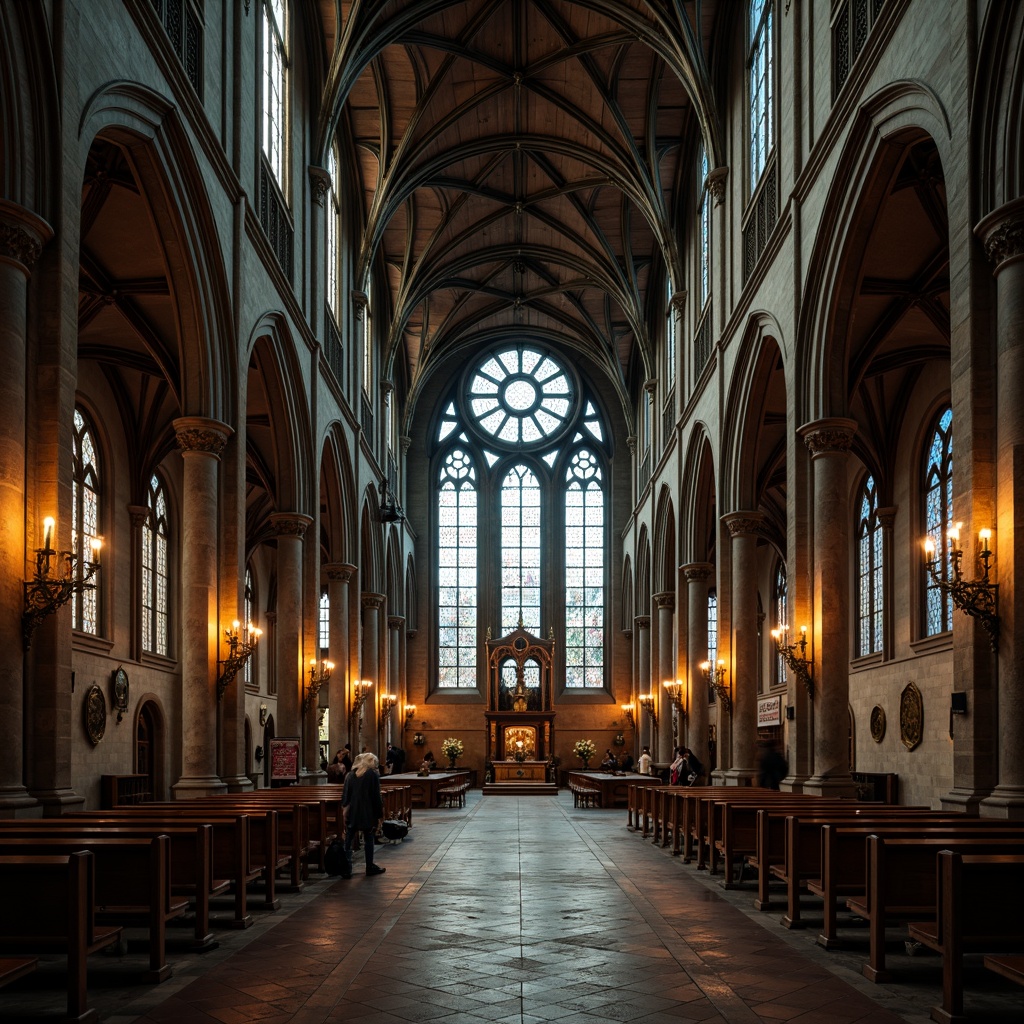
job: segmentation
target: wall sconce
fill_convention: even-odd
[[[404,707],[405,715],[405,721],[410,722],[415,715],[417,707],[415,704],[410,704],[406,703]]]
[[[382,727],[387,723],[390,718],[397,703],[397,696],[390,694],[383,694],[380,698],[380,707],[381,723]]]
[[[806,657],[807,635],[807,626],[801,626],[800,639],[792,644],[788,643],[788,625],[782,625],[770,631],[777,651],[785,663],[804,684],[810,698],[813,699],[814,693],[809,663]]]
[[[310,659],[309,682],[302,703],[302,712],[306,714],[314,704],[321,688],[330,678],[335,664],[328,660],[322,660],[319,671],[317,669],[317,663],[315,659]]]
[[[635,728],[634,713],[634,705],[631,703],[623,703],[620,707],[628,722],[631,728]]]
[[[390,489],[387,477],[379,484],[380,494],[379,516],[382,523],[401,522],[405,520],[405,514],[402,506],[398,503],[394,494]]]
[[[638,701],[642,709],[647,712],[652,721],[655,728],[658,726],[658,716],[654,699],[653,694],[643,694],[638,697]]]
[[[91,560],[86,560],[79,569],[77,556],[69,551],[58,552],[53,548],[55,520],[47,516],[44,520],[44,546],[36,550],[36,565],[32,578],[24,583],[23,646],[26,651],[30,648],[31,638],[35,630],[46,616],[54,613],[77,594],[96,588],[90,581],[100,567],[100,552],[103,542],[101,536],[90,540]],[[63,574],[51,573],[51,568],[56,570],[63,561]],[[56,559],[57,564],[50,565]]]
[[[232,628],[224,630],[225,638],[229,648],[228,657],[219,661],[223,667],[217,682],[217,700],[221,699],[228,685],[232,682],[256,649],[263,631],[250,622],[240,635],[240,623],[237,619],[232,622]]]
[[[369,694],[369,691],[372,686],[372,681],[366,680],[354,680],[352,684],[351,699],[351,718],[361,720],[362,716],[362,709]]]
[[[709,661],[702,662],[700,666],[701,671],[708,684],[713,687],[725,710],[730,714],[732,713],[732,703],[731,696],[725,682],[726,670],[724,660],[719,659],[713,669]]]
[[[686,718],[686,711],[683,700],[684,683],[680,680],[664,680],[663,685],[669,700],[681,718]]]
[[[997,651],[999,627],[999,617],[997,613],[997,600],[998,584],[991,583],[989,579],[992,555],[990,548],[991,530],[985,527],[979,531],[979,547],[977,558],[982,567],[981,579],[965,580],[962,575],[963,550],[960,545],[960,531],[963,523],[957,522],[947,533],[950,562],[950,579],[943,579],[939,572],[939,563],[934,542],[930,537],[924,540],[926,567],[933,585],[949,596],[954,606],[968,615],[979,619],[984,629],[988,632],[992,651]]]

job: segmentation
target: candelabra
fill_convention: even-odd
[[[726,671],[724,660],[719,659],[714,668],[708,660],[700,664],[700,668],[703,675],[709,685],[713,687],[727,713],[732,714],[732,701],[730,692],[725,682]]]
[[[789,668],[804,684],[810,698],[813,699],[814,693],[813,682],[810,671],[810,665],[806,657],[807,635],[807,626],[801,626],[800,639],[789,644],[788,625],[781,625],[770,632],[778,653]]]
[[[415,715],[417,707],[415,704],[410,704],[406,703],[404,707],[405,713],[405,719],[407,723],[411,721]]]
[[[29,649],[33,633],[45,617],[54,613],[76,595],[95,588],[91,580],[99,568],[99,560],[102,538],[96,537],[90,541],[91,560],[83,561],[80,570],[77,555],[69,551],[58,552],[53,547],[55,520],[48,516],[44,521],[44,543],[42,548],[35,550],[36,562],[33,577],[24,583],[23,642],[24,651]],[[63,561],[63,571],[59,574],[55,571]]]
[[[217,699],[221,699],[228,685],[232,682],[256,649],[263,630],[257,628],[250,622],[240,635],[240,620],[233,620],[231,629],[224,630],[225,638],[229,648],[228,657],[219,661],[223,667],[217,681]]]
[[[992,532],[986,528],[979,530],[979,549],[976,560],[981,563],[982,575],[980,579],[967,580],[962,577],[963,550],[960,545],[960,531],[963,523],[957,522],[947,533],[947,541],[949,546],[950,578],[943,578],[939,571],[939,563],[934,542],[930,537],[925,540],[926,567],[934,586],[944,593],[948,594],[954,606],[967,614],[980,620],[983,627],[988,633],[992,650],[996,651],[998,643],[999,619],[997,612],[998,585],[989,581],[992,555],[989,545]]]
[[[372,681],[366,680],[356,680],[352,683],[351,700],[351,719],[359,721],[361,728],[362,713],[362,709],[369,694],[369,691],[372,686]]]
[[[321,663],[318,671],[316,659],[310,659],[309,680],[302,703],[302,713],[307,713],[317,699],[321,687],[330,679],[334,666],[333,662],[324,659]]]
[[[649,693],[638,696],[638,701],[642,709],[647,712],[652,721],[655,728],[658,726],[658,716],[655,702],[653,694]]]
[[[381,727],[385,726],[390,718],[397,703],[397,696],[390,694],[383,694],[380,698],[380,705]]]
[[[634,713],[634,707],[632,703],[623,703],[620,707],[628,722],[631,728],[635,728]]]
[[[669,700],[681,718],[685,718],[686,711],[683,699],[684,683],[680,680],[664,680],[663,685]]]

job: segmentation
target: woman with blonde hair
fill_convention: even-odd
[[[366,875],[382,874],[386,869],[375,864],[373,859],[374,835],[379,822],[383,820],[383,804],[379,777],[377,770],[379,762],[374,753],[366,752],[360,754],[354,759],[351,770],[346,774],[342,797],[342,806],[344,814],[344,859],[341,875],[344,879],[352,876],[352,850],[356,831],[361,832],[365,854]]]

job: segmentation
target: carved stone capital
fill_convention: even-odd
[[[323,208],[326,194],[332,187],[331,175],[325,168],[310,164],[308,170],[313,201]]]
[[[399,443],[402,455],[407,455],[412,443],[412,438],[406,435],[399,435]]]
[[[325,563],[321,567],[329,582],[337,582],[345,584],[350,582],[356,570],[356,566],[345,563]]]
[[[635,458],[637,449],[637,435],[629,435],[626,439],[627,445],[630,451],[631,455]]]
[[[823,455],[846,454],[849,450],[858,427],[857,422],[851,419],[835,417],[822,419],[808,424],[798,429],[798,433],[803,439],[813,459]]]
[[[309,526],[313,522],[312,518],[304,514],[295,512],[279,512],[270,515],[269,520],[273,532],[278,536],[293,537],[301,539]]]
[[[651,620],[649,615],[644,615],[640,616],[637,616],[634,621],[637,629],[641,630],[650,628]]]
[[[675,292],[672,296],[669,305],[669,309],[674,316],[679,320],[683,317],[685,310],[687,295],[686,289]]]
[[[15,203],[0,198],[0,260],[13,262],[27,272],[39,259],[43,246],[53,237],[53,232],[49,225],[39,217]]]
[[[645,391],[653,396],[657,389],[658,382],[658,378],[650,378],[644,382],[643,386]]]
[[[673,612],[675,608],[675,592],[667,591],[653,595],[653,600],[659,609],[666,609]]]
[[[361,593],[361,604],[364,609],[378,610],[383,607],[386,600],[386,595],[377,593],[367,592]]]
[[[758,536],[765,536],[765,515],[756,510],[738,511],[721,516],[722,521],[727,527],[732,538],[751,535]]]
[[[877,508],[876,513],[879,522],[884,529],[891,530],[894,524],[895,517],[898,510],[897,506]]]
[[[379,387],[382,395],[385,401],[388,401],[395,388],[394,382],[387,378],[381,378],[379,382]]]
[[[126,507],[129,514],[131,526],[135,530],[141,529],[149,521],[151,512],[148,506],[142,506],[129,504]]]
[[[628,640],[632,640],[633,633],[633,629],[622,629],[622,635]]]
[[[728,167],[717,167],[709,172],[707,182],[707,188],[712,197],[715,206],[720,206],[723,204],[725,195],[725,185],[728,174]]]
[[[405,623],[405,616],[389,616],[387,621],[388,629],[396,631],[401,629]]]
[[[351,295],[355,317],[358,322],[362,322],[369,303],[368,296],[363,292],[353,290]]]
[[[995,267],[996,274],[1006,264],[1024,256],[1024,199],[1017,199],[1004,205],[982,220],[974,230],[982,242],[987,257]]]
[[[681,567],[686,579],[687,583],[704,583],[713,576],[715,567],[712,563],[702,562],[697,562],[693,563],[689,563]]]
[[[181,417],[173,420],[172,424],[176,432],[177,445],[183,454],[194,453],[209,454],[219,458],[229,438],[233,432],[232,428],[223,423],[203,417]]]

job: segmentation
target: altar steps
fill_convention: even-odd
[[[547,783],[532,781],[508,782],[485,783],[482,788],[482,795],[507,795],[518,796],[537,795],[558,796],[558,787],[553,783]]]

